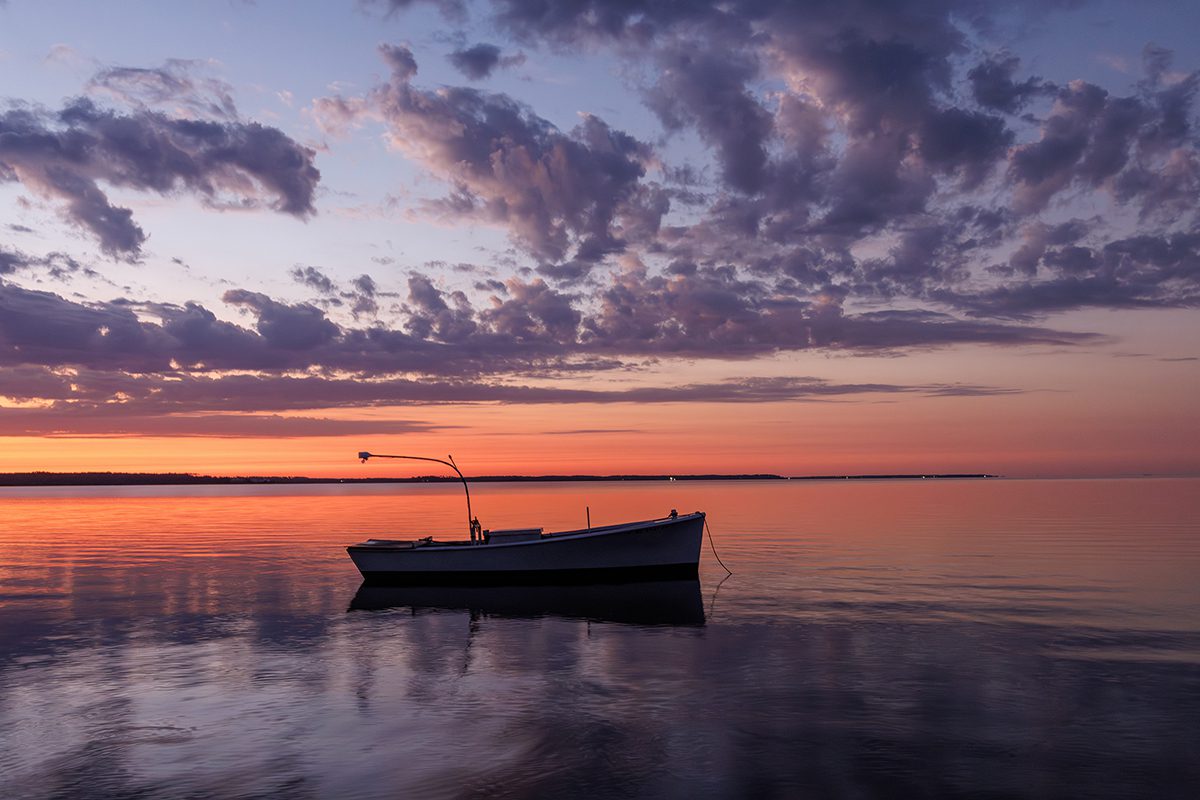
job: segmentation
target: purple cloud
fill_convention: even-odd
[[[875,383],[841,384],[810,377],[734,378],[718,382],[656,387],[589,389],[476,381],[466,383],[399,379],[354,380],[314,376],[300,377],[249,375],[228,375],[224,377],[124,375],[82,370],[69,374],[38,368],[0,368],[0,386],[26,386],[17,399],[35,396],[48,403],[40,408],[0,408],[0,429],[9,435],[100,435],[142,432],[146,435],[335,435],[367,431],[399,433],[433,427],[415,420],[354,421],[340,427],[333,419],[278,414],[316,409],[437,405],[447,403],[580,404],[713,402],[717,403],[840,402],[905,394],[933,397],[1013,394],[1014,389],[964,384],[897,384]],[[235,414],[254,414],[240,423]]]
[[[123,113],[103,109],[86,99],[76,99],[57,112],[16,107],[0,115],[0,181],[20,182],[32,191],[60,202],[67,220],[93,234],[106,254],[136,258],[147,237],[128,209],[111,205],[102,184],[167,195],[185,189],[218,206],[229,195],[243,205],[264,204],[278,211],[303,218],[315,213],[312,201],[319,174],[312,162],[315,154],[278,130],[254,123],[173,118],[159,112],[143,110]]]
[[[621,222],[628,215],[642,228],[648,210],[662,206],[640,202],[644,189],[640,184],[650,152],[649,147],[589,114],[567,135],[510,97],[457,86],[425,91],[411,85],[418,68],[410,50],[398,45],[383,45],[379,51],[391,70],[391,80],[360,101],[337,98],[318,103],[318,112],[340,124],[369,111],[383,116],[397,144],[453,186],[451,194],[431,207],[438,213],[477,218],[507,225],[518,243],[539,259],[559,262],[574,248],[574,258],[588,262],[624,247]]]
[[[268,347],[291,351],[311,350],[331,342],[339,333],[338,327],[325,316],[324,312],[314,306],[306,304],[291,305],[278,302],[261,293],[238,290],[229,290],[223,296],[224,302],[245,307],[253,311],[257,317],[256,328]]]
[[[98,413],[97,407],[62,406],[46,409],[0,409],[0,436],[33,436],[53,438],[139,437],[265,438],[392,435],[439,430],[449,427],[411,420],[355,420],[258,414],[198,414],[142,415],[130,409],[120,409],[119,415]]]
[[[87,92],[111,95],[127,106],[142,109],[165,107],[169,110],[184,109],[197,117],[236,122],[239,117],[233,97],[233,89],[228,83],[200,74],[200,62],[178,59],[169,59],[159,68],[110,67],[101,70],[87,84]]]
[[[11,368],[75,370],[79,394],[31,372],[10,373],[55,402],[79,405],[118,391],[145,417],[201,409],[214,413],[433,402],[762,402],[905,391],[915,387],[834,387],[803,380],[607,390],[528,385],[532,380],[632,368],[658,358],[750,359],[806,350],[884,352],[967,344],[1063,347],[1103,342],[1096,334],[1059,329],[1049,315],[1076,309],[1194,307],[1200,303],[1200,155],[1194,121],[1199,76],[1174,70],[1171,52],[1150,46],[1144,53],[1144,76],[1128,89],[1105,88],[1067,76],[1029,76],[1014,55],[980,49],[1003,19],[977,0],[701,3],[496,0],[483,21],[532,52],[601,52],[615,60],[663,134],[633,136],[588,113],[567,131],[510,96],[469,87],[422,85],[412,50],[396,44],[379,47],[388,77],[358,96],[321,98],[313,108],[329,130],[382,123],[393,145],[443,183],[441,197],[420,208],[455,222],[503,225],[516,250],[469,273],[437,262],[409,274],[400,292],[388,292],[368,274],[350,280],[301,264],[290,274],[313,295],[299,304],[240,287],[224,293],[225,308],[119,300],[86,304],[0,282],[0,363]],[[18,108],[0,115],[0,180],[18,181],[55,200],[110,253],[135,256],[147,237],[128,209],[112,206],[103,187],[120,186],[160,194],[186,191],[212,202],[268,203],[297,217],[310,214],[317,175],[310,152],[276,130],[239,122],[230,91],[179,61],[155,70],[106,69],[89,86],[135,108],[120,114],[77,100],[58,113]],[[473,81],[506,64],[501,46],[458,39],[449,61]],[[0,264],[5,280],[48,274],[53,258],[4,247]],[[991,392],[987,387],[925,387],[926,394]],[[674,136],[687,143],[686,163],[671,163]],[[452,1],[439,6],[460,21],[469,7]],[[398,14],[413,3],[395,0],[374,4]],[[185,120],[156,110],[168,102],[184,109]],[[380,297],[396,296],[381,320]]]
[[[324,295],[330,295],[336,293],[336,287],[334,283],[320,268],[312,266],[297,266],[288,273],[297,282]]]
[[[766,283],[738,278],[733,271],[703,268],[665,278],[629,274],[598,297],[598,305],[585,304],[582,296],[559,292],[541,280],[508,282],[506,296],[494,298],[489,308],[475,309],[462,293],[441,291],[422,275],[410,278],[407,329],[340,327],[315,305],[283,303],[258,292],[230,290],[225,301],[253,315],[253,329],[222,320],[200,304],[171,305],[122,300],[85,304],[0,281],[0,365],[70,367],[137,373],[186,373],[190,371],[235,370],[289,371],[315,369],[373,377],[412,372],[436,378],[547,374],[619,368],[626,358],[668,354],[715,358],[743,358],[811,348],[886,349],[972,343],[1008,345],[1088,343],[1095,336],[1029,325],[973,320],[923,310],[846,314],[836,296],[813,302],[780,295]],[[1174,274],[1193,274],[1192,261],[1172,253],[1163,267]],[[940,300],[977,310],[961,297]]]
[[[968,72],[968,76],[975,101],[984,108],[1015,115],[1030,101],[1038,96],[1052,93],[1055,88],[1034,77],[1018,82],[1013,77],[1021,63],[1017,57],[1003,53],[987,57]]]
[[[690,124],[715,148],[725,184],[736,190],[752,194],[762,190],[767,179],[767,145],[773,129],[772,117],[747,88],[746,83],[758,76],[759,66],[754,56],[736,51],[714,51],[697,42],[682,41],[657,54],[659,73],[657,83],[647,92],[647,102],[669,131],[679,130]]]
[[[497,67],[504,68],[518,66],[524,63],[526,57],[521,53],[505,56],[500,47],[489,43],[479,43],[472,46],[454,51],[447,56],[448,61],[466,77],[470,80],[476,81],[488,78]]]
[[[1111,241],[1099,247],[1076,243],[1083,234],[1070,223],[1052,228],[1036,227],[1022,250],[1014,254],[1014,262],[1020,258],[1024,267],[1018,271],[1027,276],[1043,276],[971,293],[950,289],[933,293],[935,298],[981,315],[1024,320],[1047,313],[1089,307],[1114,308],[1200,307],[1200,233],[1182,233],[1164,236],[1142,235]]]
[[[810,307],[830,296],[849,307],[861,300],[899,302],[950,330],[963,310],[975,317],[946,338],[992,335],[977,325],[995,308],[998,338],[1011,336],[1004,320],[1088,306],[1187,305],[1195,286],[1161,269],[1114,277],[1102,251],[1134,233],[1128,219],[1139,217],[1138,234],[1165,240],[1194,226],[1200,206],[1200,153],[1192,121],[1199,75],[1175,72],[1170,51],[1150,46],[1144,53],[1145,76],[1126,97],[1085,82],[1022,75],[1017,57],[979,47],[1008,22],[975,0],[875,3],[868,0],[800,5],[782,0],[725,3],[579,2],[549,5],[538,0],[498,0],[474,12],[524,45],[562,53],[603,50],[623,63],[666,134],[693,134],[708,150],[713,170],[662,162],[668,155],[636,142],[616,150],[626,160],[605,162],[618,170],[594,169],[597,156],[621,137],[593,117],[568,137],[507,97],[451,87],[429,92],[414,88],[415,60],[406,48],[383,47],[393,80],[366,97],[329,101],[346,119],[373,115],[386,118],[398,143],[448,183],[451,192],[434,207],[449,217],[500,222],[537,261],[536,271],[556,287],[586,288],[605,305],[579,317],[578,336],[608,341],[605,314],[626,288],[596,277],[596,266],[627,258],[645,266],[641,287],[654,304],[659,286],[680,276],[670,308],[630,312],[652,351],[671,341],[746,342],[746,349],[792,348],[801,331],[815,330],[816,341],[860,341],[830,338],[830,316],[807,320]],[[1059,242],[1057,204],[1101,191],[1121,208],[1113,220],[1089,220],[1090,231]],[[683,298],[724,269],[730,285],[711,297],[733,296],[726,317]],[[890,319],[898,348],[926,340]],[[553,161],[570,180],[570,192],[545,178]],[[1020,3],[1014,10],[1021,18],[1042,13],[1046,4]],[[775,296],[775,316],[760,304],[764,296]],[[526,325],[524,341],[546,336]],[[662,184],[652,181],[646,167],[661,170]],[[562,140],[588,143],[582,152]],[[1032,107],[1043,116],[1017,116]]]
[[[1040,140],[1015,148],[1010,165],[1010,175],[1015,185],[1014,207],[1029,214],[1045,208],[1055,196],[1071,188],[1108,188],[1121,201],[1143,200],[1143,215],[1165,206],[1194,212],[1200,165],[1200,156],[1187,119],[1200,77],[1193,74],[1176,85],[1164,88],[1153,87],[1143,96],[1116,97],[1098,86],[1078,80],[1059,90],[1053,111],[1043,124]]]

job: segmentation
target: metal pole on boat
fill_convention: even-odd
[[[358,456],[364,464],[369,458],[387,458],[428,461],[442,464],[450,467],[457,473],[463,484],[466,497],[469,533],[471,542],[476,543],[476,522],[472,512],[468,485],[464,475],[455,464],[451,455],[448,455],[449,461],[434,458],[398,455],[374,454],[366,451],[358,452]]]

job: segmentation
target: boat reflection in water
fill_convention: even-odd
[[[480,586],[392,586],[363,583],[350,604],[350,611],[368,611],[407,608],[414,614],[429,611],[469,611],[472,615],[518,618],[561,617],[637,625],[703,626],[705,619],[699,579],[672,580],[599,584]]]

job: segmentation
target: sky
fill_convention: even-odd
[[[575,0],[96,3],[0,1],[0,471],[167,471],[360,477],[427,473],[421,466],[354,460],[358,450],[454,457],[468,474],[989,472],[1015,476],[1200,475],[1200,113],[1200,5],[1190,1],[752,0],[719,3]]]

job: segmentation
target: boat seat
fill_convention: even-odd
[[[542,536],[543,528],[523,528],[519,529],[512,529],[484,531],[484,541],[493,544],[538,540]]]
[[[425,537],[415,540],[368,539],[359,546],[377,547],[389,549],[412,549],[426,545],[431,542],[432,537]]]

